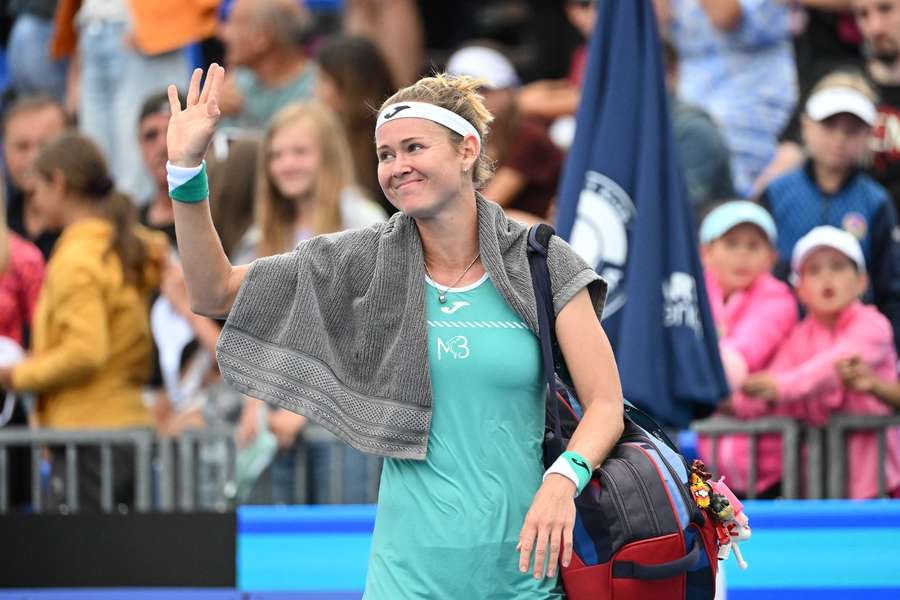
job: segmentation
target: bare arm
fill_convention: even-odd
[[[617,367],[610,343],[594,312],[588,292],[584,288],[562,310],[557,318],[556,331],[560,346],[585,412],[568,445],[568,449],[577,452],[583,456],[595,467],[601,464],[623,432],[623,399]]]
[[[518,108],[523,115],[551,119],[567,115],[574,115],[577,111],[580,99],[580,89],[576,87],[566,80],[546,80],[530,83],[522,88],[517,97]]]
[[[196,313],[212,317],[225,317],[230,310],[247,270],[246,266],[233,267],[226,256],[211,217],[208,199],[195,203],[174,202],[176,235],[191,308]],[[181,107],[175,86],[169,86],[168,92],[172,116],[168,127],[167,140],[169,161],[175,166],[194,167],[202,163],[220,115],[218,99],[225,75],[224,68],[214,64],[209,68],[204,86],[200,89],[201,69],[196,69],[192,75],[185,108]]]
[[[412,0],[347,0],[344,12],[344,28],[346,32],[370,38],[381,50],[393,76],[395,85],[402,86],[410,85],[418,78],[424,62],[424,36],[422,20],[417,4]]]
[[[516,196],[525,188],[526,181],[523,175],[514,169],[507,167],[500,167],[490,181],[484,193],[485,197],[504,207],[508,206]]]
[[[742,17],[742,10],[738,0],[700,0],[700,3],[714,26],[721,31],[731,31],[737,28],[740,24]]]
[[[585,412],[567,448],[579,453],[594,466],[600,465],[621,435],[624,427],[622,394],[616,365],[610,344],[594,312],[587,290],[581,290],[562,310],[557,318],[556,331],[558,340]],[[526,516],[519,538],[519,568],[521,572],[527,572],[532,551],[534,551],[534,574],[536,578],[543,577],[545,558],[549,555],[547,576],[555,576],[558,559],[563,566],[568,566],[571,558],[575,512],[574,497],[576,490],[575,484],[562,475],[550,474],[539,489]]]

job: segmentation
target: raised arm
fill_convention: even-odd
[[[173,200],[177,241],[191,308],[196,313],[212,317],[225,317],[230,310],[247,270],[246,266],[231,266],[212,222],[208,198],[201,201],[189,203]],[[220,116],[218,100],[225,74],[225,69],[213,63],[209,68],[202,91],[200,85],[202,70],[197,68],[192,75],[185,106],[181,106],[174,84],[168,87],[171,115],[167,135],[168,158],[172,166],[184,168],[195,168],[202,164]]]

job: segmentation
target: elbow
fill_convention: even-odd
[[[89,378],[101,371],[106,364],[109,358],[108,352],[92,352],[86,351],[79,353],[77,358],[73,356],[71,364],[71,370],[69,374],[70,381],[81,381]]]
[[[191,312],[197,315],[213,319],[223,319],[227,317],[233,300],[225,288],[220,288],[210,287],[203,290],[192,289],[192,286],[188,286],[188,302]]]
[[[193,313],[200,316],[212,319],[223,319],[227,317],[230,308],[223,302],[216,302],[212,299],[202,299],[190,298],[190,308]]]

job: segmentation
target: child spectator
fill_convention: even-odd
[[[39,393],[37,416],[42,428],[125,428],[150,426],[150,419],[142,398],[142,386],[149,376],[152,346],[148,319],[148,298],[169,248],[162,233],[152,233],[136,225],[133,207],[126,197],[113,193],[113,185],[98,146],[79,134],[66,134],[43,147],[35,162],[35,207],[44,223],[63,230],[50,260],[35,314],[30,355],[11,369],[0,369],[0,384],[9,389]],[[78,456],[80,510],[98,510],[101,504],[100,448],[82,448]],[[114,502],[128,504],[133,500],[134,448],[112,447]],[[56,448],[52,454],[51,505],[64,504],[65,452]]]
[[[863,300],[875,304],[893,325],[895,338],[900,340],[900,247],[892,234],[896,224],[896,215],[888,192],[859,168],[864,156],[868,137],[877,115],[874,92],[860,74],[849,72],[835,72],[822,79],[815,87],[806,106],[802,122],[804,138],[809,158],[804,166],[773,181],[762,195],[761,202],[772,214],[779,230],[778,251],[780,264],[776,271],[781,277],[787,274],[787,261],[796,242],[817,225],[830,225],[845,230],[859,240],[872,283]]]
[[[232,262],[236,264],[248,263],[257,258],[286,252],[303,240],[315,235],[370,225],[387,218],[380,206],[367,199],[355,185],[351,155],[343,127],[337,115],[323,104],[299,103],[285,107],[274,116],[265,136],[258,163],[255,222],[235,251]],[[260,500],[280,504],[293,502],[296,451],[300,433],[306,424],[305,417],[284,409],[275,409],[268,415],[268,426],[276,436],[280,450],[270,472],[272,482],[271,499],[262,491],[255,492],[254,497]],[[312,503],[319,503],[327,496],[329,476],[333,476],[329,450],[336,438],[320,426],[311,426],[319,430],[315,438],[332,440],[324,444],[308,444],[310,481],[309,498]],[[365,455],[347,446],[343,452],[344,500],[367,502]],[[238,443],[246,448],[258,434],[260,420],[259,411],[268,410],[262,402],[248,398],[241,416],[238,432]]]
[[[808,315],[794,328],[765,371],[750,375],[734,399],[735,414],[740,418],[751,419],[772,415],[795,417],[813,426],[824,426],[833,413],[888,414],[892,411],[871,394],[845,387],[834,365],[840,360],[857,356],[880,377],[892,381],[896,379],[896,360],[890,324],[875,308],[862,304],[858,299],[868,284],[862,247],[851,234],[831,226],[820,226],[800,239],[794,249],[791,265],[798,295]],[[888,493],[900,492],[900,437],[895,429],[888,431],[886,464],[878,464],[878,440],[873,432],[853,433],[848,436],[849,494],[851,498],[871,498],[878,494],[878,469],[885,468]],[[757,488],[764,496],[773,494],[781,477],[781,439],[776,435],[765,435],[759,439]],[[732,445],[732,456],[718,463],[730,486],[747,490],[748,447],[745,443]]]
[[[739,389],[747,374],[757,371],[767,364],[776,349],[797,321],[796,303],[788,286],[769,274],[775,259],[776,227],[771,217],[761,206],[745,201],[732,201],[721,205],[709,213],[702,223],[700,231],[701,253],[704,266],[706,287],[714,320],[718,329],[720,352],[732,390]]]

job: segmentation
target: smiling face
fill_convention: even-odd
[[[705,266],[715,274],[726,296],[735,291],[748,288],[758,276],[771,270],[775,260],[775,252],[766,235],[758,226],[748,223],[741,223],[705,246],[702,251]]]
[[[451,133],[441,125],[425,119],[413,118],[402,118],[387,122],[376,131],[376,150],[378,158],[378,179],[386,198],[401,211],[414,218],[427,218],[435,216],[465,192],[472,190],[471,169],[478,155],[478,142],[472,137],[466,137],[458,147],[451,138]],[[469,169],[469,174],[462,173],[464,169]]]
[[[839,251],[829,247],[822,247],[812,250],[804,260],[800,267],[797,288],[798,297],[810,313],[822,321],[829,322],[865,292],[868,282],[866,274],[858,272],[856,265],[851,259]]]
[[[298,199],[313,193],[322,163],[321,147],[311,125],[306,120],[299,120],[278,130],[272,137],[268,150],[268,172],[276,189],[284,197]]]

